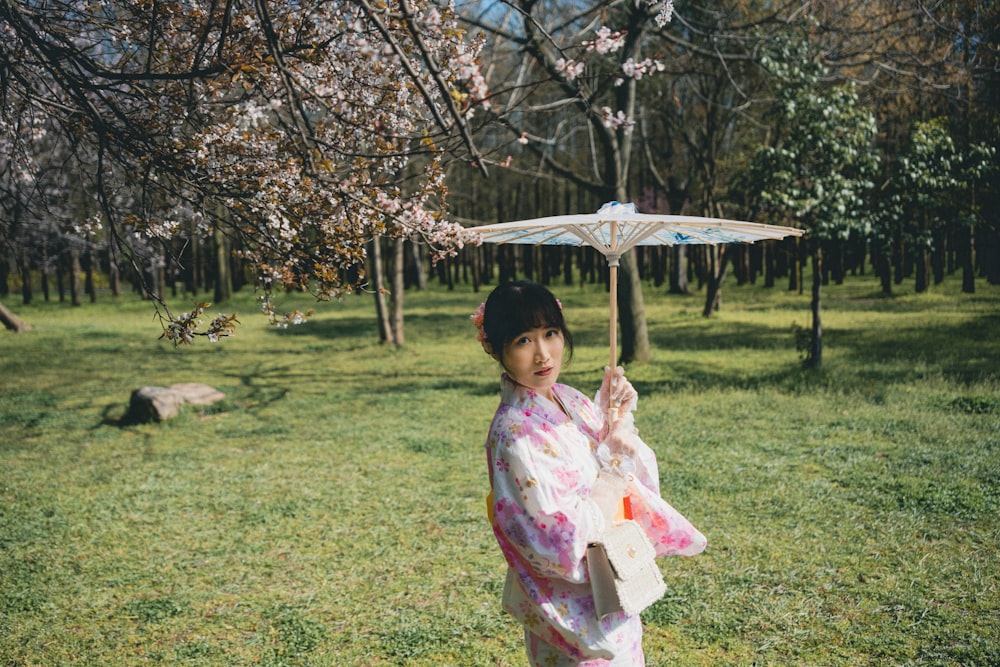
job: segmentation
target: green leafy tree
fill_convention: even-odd
[[[809,57],[807,43],[788,41],[779,44],[773,53],[762,58],[762,65],[776,79],[775,142],[757,149],[745,175],[750,187],[760,192],[760,203],[765,214],[783,222],[790,222],[804,229],[812,264],[812,322],[805,362],[807,366],[820,367],[822,359],[821,288],[823,281],[823,248],[829,242],[848,238],[852,231],[866,228],[870,223],[867,211],[867,194],[872,188],[879,160],[873,144],[876,133],[875,116],[862,105],[853,85],[825,86],[826,69],[817,61]]]
[[[979,216],[975,196],[977,184],[981,183],[992,167],[995,149],[984,142],[961,147],[950,132],[948,119],[938,118],[930,121],[915,123],[911,131],[909,145],[898,160],[888,196],[878,211],[878,227],[883,235],[888,235],[895,228],[915,261],[915,290],[920,293],[929,289],[933,272],[932,261],[935,250],[939,250],[946,235],[952,232],[965,240],[963,289],[968,292],[974,291],[974,227]],[[935,282],[941,279],[941,264],[939,260]]]

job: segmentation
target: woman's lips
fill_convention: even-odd
[[[535,374],[542,377],[546,377],[552,373],[552,367],[546,367],[536,372]]]

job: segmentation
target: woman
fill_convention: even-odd
[[[503,598],[504,607],[524,625],[527,655],[532,666],[634,667],[644,665],[641,618],[618,612],[597,619],[587,572],[586,549],[618,515],[622,497],[628,495],[634,519],[644,528],[658,554],[696,555],[705,548],[706,538],[660,497],[656,455],[636,435],[631,414],[638,397],[620,368],[607,371],[595,404],[574,388],[557,383],[564,362],[572,355],[572,337],[565,324],[560,303],[540,284],[524,281],[498,286],[473,316],[484,350],[503,366],[500,405],[491,424],[487,444],[491,491],[488,507],[494,533],[509,566]]]

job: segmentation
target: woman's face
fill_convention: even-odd
[[[537,391],[548,398],[553,399],[551,391],[552,385],[556,382],[561,371],[565,343],[561,330],[556,327],[537,327],[521,333],[505,346],[501,362],[511,378],[519,384]]]

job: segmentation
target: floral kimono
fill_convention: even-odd
[[[591,494],[602,468],[599,438],[604,419],[591,401],[572,387],[555,383],[553,393],[566,410],[534,391],[514,383],[505,375],[502,380],[501,403],[490,427],[487,450],[492,490],[490,511],[493,530],[509,566],[503,599],[504,608],[524,625],[527,650],[532,665],[643,666],[641,619],[619,612],[596,618],[585,558],[588,543],[599,537],[605,526],[604,514]],[[660,497],[657,464],[653,451],[636,437],[637,454],[628,489],[634,519],[642,525],[659,555],[696,555],[706,547],[705,537]]]

